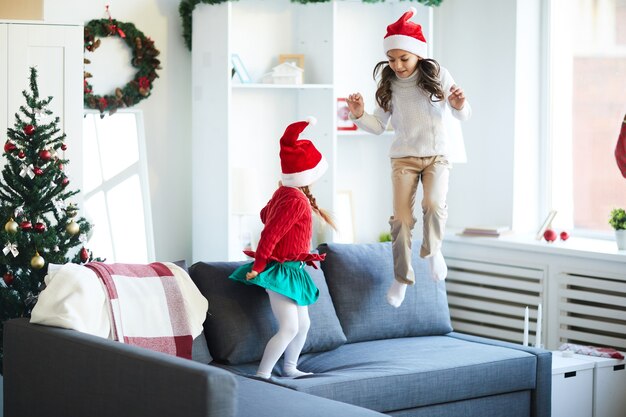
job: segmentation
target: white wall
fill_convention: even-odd
[[[90,20],[104,18],[105,5],[109,4],[112,17],[123,22],[131,22],[147,36],[151,37],[160,53],[161,68],[151,96],[137,105],[144,113],[147,152],[149,163],[149,176],[155,244],[155,259],[162,261],[191,259],[191,190],[190,137],[191,131],[190,100],[190,53],[183,43],[181,22],[178,11],[179,0],[135,0],[131,1],[113,0],[102,1],[66,0],[46,0],[44,8],[44,18],[46,22],[85,23]],[[106,73],[93,70],[94,82],[121,86],[127,82],[126,75],[121,71],[117,73]]]
[[[473,110],[472,119],[462,124],[469,163],[455,165],[451,173],[448,201],[449,209],[448,228],[487,224],[511,225],[513,220],[513,205],[515,114],[516,18],[517,0],[444,0],[440,6],[434,9],[434,58],[450,71],[458,85],[464,88]]]

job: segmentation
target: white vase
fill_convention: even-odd
[[[626,229],[618,229],[620,230],[615,230],[616,240],[618,250],[626,250]]]

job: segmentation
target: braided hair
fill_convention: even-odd
[[[312,194],[308,185],[303,187],[299,187],[301,191],[305,194],[309,201],[314,212],[318,215],[329,225],[334,229],[337,230],[337,228],[330,214],[325,210],[318,207],[315,197]]]
[[[430,95],[431,101],[435,102],[443,100],[445,96],[439,79],[440,69],[438,62],[432,59],[418,59],[417,67],[420,72],[417,82],[417,86]],[[377,104],[386,112],[391,111],[391,99],[392,97],[391,84],[395,74],[389,65],[388,61],[381,61],[374,66],[373,76],[376,80],[380,74],[380,80],[375,95]]]

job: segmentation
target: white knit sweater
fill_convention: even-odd
[[[448,101],[449,91],[454,82],[446,68],[440,67],[441,82],[445,96],[444,100],[437,102],[432,102],[427,94],[416,85],[418,70],[413,73],[410,77],[403,79],[396,77],[392,82],[391,112],[386,112],[377,106],[373,115],[366,112],[358,119],[350,113],[350,117],[361,129],[374,134],[381,134],[385,131],[390,118],[395,135],[388,155],[392,158],[397,158],[410,156],[421,157],[440,155],[449,155],[449,140],[443,121],[443,117],[450,117],[447,107],[455,118],[463,121],[469,119],[471,115],[471,108],[467,99],[461,111],[451,107]]]

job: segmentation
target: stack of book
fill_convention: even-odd
[[[510,231],[510,226],[478,226],[476,227],[468,227],[463,230],[460,234],[462,236],[475,236],[494,237],[498,237],[505,233]]]

